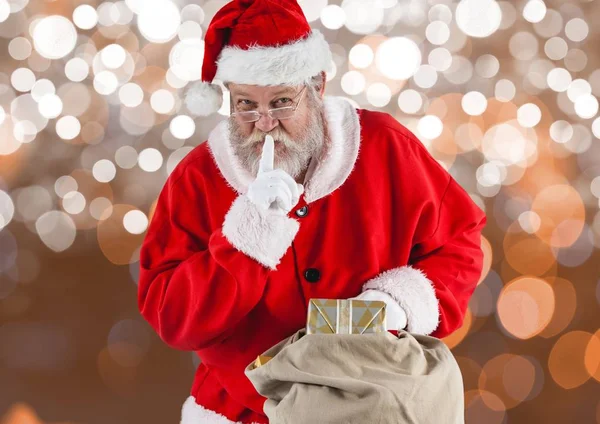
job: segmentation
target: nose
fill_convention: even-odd
[[[267,114],[265,115],[261,115],[260,119],[259,120],[255,122],[255,127],[262,131],[262,132],[267,133],[277,126],[279,121],[276,119],[272,118]]]

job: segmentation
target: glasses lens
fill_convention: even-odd
[[[256,120],[260,119],[260,115],[257,112],[253,111],[249,111],[251,112],[239,112],[236,114],[242,122],[251,122],[258,121]]]
[[[287,119],[292,117],[294,113],[294,111],[292,107],[286,107],[282,108],[274,109],[271,110],[271,114],[274,119]]]

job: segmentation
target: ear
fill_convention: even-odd
[[[321,74],[322,82],[320,85],[319,93],[321,98],[325,97],[324,96],[324,93],[327,80],[325,71],[322,71]]]

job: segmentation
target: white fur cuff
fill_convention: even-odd
[[[189,396],[186,400],[182,408],[182,414],[180,424],[241,424],[230,420],[223,415],[205,408],[201,405],[197,404],[193,396]]]
[[[432,282],[426,277],[422,271],[408,266],[404,266],[386,271],[365,283],[363,287],[363,291],[370,289],[380,290],[390,295],[405,310],[407,317],[407,328],[409,332],[417,334],[429,335],[436,329],[439,323],[439,305]]]
[[[260,263],[274,270],[294,239],[299,229],[300,224],[295,220],[283,215],[277,215],[267,211],[263,211],[249,200],[246,195],[240,195],[233,203],[225,218],[222,230],[224,235],[234,247]]]

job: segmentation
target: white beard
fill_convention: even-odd
[[[318,154],[323,144],[325,128],[322,107],[318,108],[312,107],[308,124],[304,132],[300,135],[298,140],[292,140],[287,133],[279,125],[268,133],[272,135],[276,144],[276,152],[274,162],[274,168],[283,170],[295,179],[299,177],[308,167],[312,157]],[[233,150],[243,168],[247,170],[252,176],[256,177],[258,170],[262,150],[257,148],[257,143],[262,143],[267,133],[261,131],[255,128],[252,134],[246,137],[241,134],[239,125],[233,117],[229,119],[229,131]],[[283,149],[278,152],[279,147]]]

